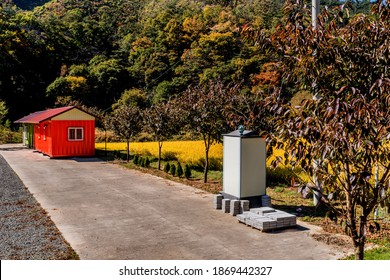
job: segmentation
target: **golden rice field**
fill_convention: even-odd
[[[204,145],[203,141],[168,141],[163,143],[162,149],[162,153],[174,153],[177,158],[180,162],[187,163],[195,163],[199,160],[205,158],[205,154]],[[134,143],[130,143],[130,153],[134,154],[147,155],[158,157],[158,142],[136,142]],[[222,161],[223,151],[222,144],[215,144],[210,147],[209,157],[217,159]],[[107,143],[107,150],[111,150],[126,151],[126,142],[121,142],[119,143]],[[105,144],[103,143],[96,143],[95,145],[96,149],[104,150]]]
[[[205,158],[205,150],[203,141],[168,141],[163,143],[162,153],[174,153],[177,158],[180,162],[192,164],[198,162],[200,159]],[[158,142],[131,142],[130,145],[130,153],[135,154],[144,155],[148,155],[158,157]],[[222,161],[223,155],[223,148],[222,144],[215,144],[210,148],[209,157]],[[113,151],[115,150],[122,151],[126,150],[126,142],[120,142],[118,143],[107,143],[107,150]],[[277,156],[283,156],[284,152],[283,150],[275,150],[273,155],[266,162],[269,163]],[[106,144],[102,143],[96,143],[95,145],[96,149],[104,150]]]

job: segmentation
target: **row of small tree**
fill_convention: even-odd
[[[191,169],[189,165],[187,164],[186,163],[183,171],[183,169],[180,162],[177,162],[177,164],[167,162],[164,166],[164,171],[167,173],[169,173],[174,176],[181,177],[184,175],[185,178],[189,179],[192,175]]]
[[[105,123],[106,129],[111,129],[125,140],[127,144],[127,160],[130,160],[130,141],[141,132],[146,132],[152,135],[158,144],[158,169],[161,169],[161,155],[163,142],[184,131],[188,131],[196,135],[203,140],[205,149],[204,183],[207,183],[207,176],[209,168],[209,153],[211,145],[222,140],[222,134],[228,132],[240,122],[255,129],[256,118],[262,116],[257,111],[257,116],[251,111],[253,107],[247,105],[250,104],[258,104],[254,108],[261,108],[259,94],[245,93],[241,93],[239,85],[226,85],[219,81],[211,81],[208,85],[203,87],[199,86],[189,87],[185,93],[169,101],[153,105],[147,108],[142,108],[134,104],[121,104],[108,116]]]

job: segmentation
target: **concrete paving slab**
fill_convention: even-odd
[[[39,153],[13,145],[0,145],[0,153],[23,181],[26,186],[46,210],[65,238],[79,255],[81,259],[136,259],[141,260],[164,259],[338,259],[342,254],[332,248],[309,237],[310,229],[301,226],[294,229],[264,233],[241,224],[236,218],[213,208],[213,195],[188,186],[132,170],[128,170],[95,158],[51,159]]]

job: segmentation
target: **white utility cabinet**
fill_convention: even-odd
[[[251,131],[244,130],[237,130],[223,136],[223,193],[224,197],[234,199],[249,199],[251,202],[256,201],[260,202],[261,196],[266,195],[266,145],[264,139],[255,134]]]

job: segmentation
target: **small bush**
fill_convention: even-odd
[[[21,131],[13,131],[9,128],[6,126],[0,126],[0,144],[9,143],[22,143],[23,140],[22,133]]]
[[[152,153],[147,149],[143,149],[138,153],[144,156],[152,156]]]
[[[126,153],[122,153],[122,151],[116,150],[114,150],[112,154],[113,154],[114,159],[121,160],[127,160],[127,155]]]
[[[179,177],[183,176],[183,172],[184,173],[181,165],[179,161],[177,164],[176,172],[176,176]]]
[[[185,178],[189,179],[192,175],[191,173],[191,169],[187,163],[184,168],[184,174]]]
[[[140,164],[139,163],[139,156],[137,155],[136,154],[133,158],[133,163],[136,165]]]
[[[172,151],[164,151],[166,152],[162,152],[162,156],[161,156],[163,160],[168,161],[172,161],[177,160],[177,153]]]
[[[150,161],[148,157],[145,159],[145,167],[148,168],[150,167]]]
[[[140,157],[139,161],[139,165],[142,167],[145,167],[145,158],[141,157]]]
[[[223,160],[212,157],[210,157],[209,160],[209,170],[222,171],[223,167],[222,166],[222,161]],[[205,158],[200,158],[193,166],[194,169],[199,171],[203,171],[205,166]]]
[[[290,186],[293,175],[292,170],[288,168],[280,167],[276,167],[278,168],[267,168],[266,173],[266,180],[267,186],[271,186],[282,185]],[[295,181],[298,182],[298,178],[295,178]]]
[[[120,157],[120,151],[116,150],[113,151],[113,156],[115,159],[119,159]]]
[[[164,171],[167,173],[169,173],[170,169],[170,165],[169,162],[167,162],[164,167]]]
[[[170,174],[174,176],[176,175],[176,166],[173,164],[171,164],[170,167]]]

